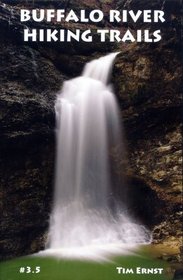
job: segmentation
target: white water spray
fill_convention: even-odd
[[[116,210],[112,211],[110,205],[110,196],[112,189],[110,174],[110,165],[108,152],[111,142],[113,145],[121,143],[120,128],[117,104],[112,90],[108,83],[109,76],[112,68],[112,65],[117,53],[113,53],[87,64],[81,77],[70,80],[65,82],[61,94],[58,95],[55,108],[56,112],[57,126],[57,153],[54,204],[51,216],[49,235],[48,249],[53,251],[68,248],[78,248],[90,246],[99,247],[114,244],[125,244],[129,245],[139,243],[143,243],[149,241],[149,237],[148,233],[143,226],[138,225],[124,212],[122,207],[116,205]]]

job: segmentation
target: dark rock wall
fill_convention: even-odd
[[[161,242],[173,235],[177,240],[180,236],[180,222],[174,223],[174,216],[178,222],[181,218],[181,135],[180,105],[181,101],[181,81],[180,26],[179,21],[180,1],[169,1],[154,0],[150,3],[144,0],[132,1],[61,1],[38,1],[38,7],[46,7],[65,8],[78,10],[83,8],[89,11],[95,8],[99,8],[106,12],[111,8],[143,9],[148,8],[164,8],[167,16],[167,24],[162,27],[163,33],[163,41],[156,44],[120,44],[101,43],[96,40],[93,44],[79,43],[61,44],[31,43],[23,44],[22,39],[23,26],[19,22],[19,10],[26,1],[15,2],[10,0],[0,4],[0,54],[1,58],[0,75],[1,88],[0,99],[0,154],[0,189],[2,221],[0,232],[1,258],[8,258],[35,252],[44,247],[48,226],[53,190],[55,145],[54,128],[55,127],[54,104],[55,97],[64,80],[80,74],[84,65],[87,61],[117,49],[121,51],[115,63],[112,79],[121,110],[127,141],[129,163],[127,167],[127,177],[129,181],[130,211],[151,228],[155,226],[154,242]],[[109,27],[107,16],[101,25]],[[83,24],[74,25],[70,28],[85,28]],[[31,1],[27,1],[27,7],[32,7]],[[127,29],[121,23],[118,28]],[[131,22],[130,28],[135,28]],[[95,30],[97,26],[90,26]],[[42,27],[47,27],[43,22]],[[29,23],[31,27],[35,23]],[[52,29],[56,26],[52,23]]]
[[[2,199],[1,209],[2,217],[0,247],[1,245],[1,257],[11,257],[17,255],[27,254],[34,251],[43,246],[43,234],[46,230],[48,226],[53,181],[55,141],[54,136],[54,106],[55,92],[59,89],[63,79],[61,75],[50,61],[40,56],[39,52],[27,46],[17,46],[11,43],[5,45],[1,43],[2,70],[1,81],[1,93],[0,102],[1,112],[0,117],[1,121],[0,128],[1,135],[0,144],[1,157],[0,164],[1,191]]]

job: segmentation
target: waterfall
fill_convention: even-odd
[[[110,145],[116,145],[123,142],[120,131],[121,131],[117,104],[112,88],[108,83],[113,63],[117,53],[113,53],[106,56],[86,64],[82,76],[70,80],[65,82],[61,92],[57,97],[55,108],[57,125],[56,128],[57,141],[56,164],[55,185],[54,202],[50,222],[48,249],[58,250],[62,248],[68,248],[81,247],[93,245],[97,246],[111,244],[128,244],[143,243],[149,241],[149,235],[147,230],[142,226],[137,224],[130,218],[122,205],[116,202],[115,211],[110,208],[110,197],[113,190],[110,173],[110,163],[108,150]]]

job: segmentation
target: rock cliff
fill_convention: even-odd
[[[149,4],[146,0],[102,1],[62,1],[62,5],[57,1],[38,1],[38,5],[30,1],[21,1],[5,0],[0,3],[0,54],[1,58],[0,75],[1,88],[0,99],[0,130],[1,134],[0,143],[1,158],[0,163],[0,187],[2,222],[0,233],[1,258],[9,258],[38,251],[44,247],[45,238],[48,225],[53,189],[55,145],[54,130],[55,125],[54,102],[56,95],[64,80],[74,77],[80,74],[85,63],[95,57],[117,50],[121,52],[118,56],[113,71],[112,80],[120,107],[127,140],[129,164],[126,171],[129,182],[129,192],[131,199],[129,210],[153,230],[153,243],[164,242],[172,238],[177,245],[181,237],[181,177],[181,81],[180,20],[180,1],[170,0],[165,1],[153,0]],[[165,9],[167,19],[166,24],[160,27],[163,33],[163,40],[159,43],[145,44],[141,43],[123,44],[100,43],[97,38],[93,44],[81,43],[54,44],[40,43],[23,43],[22,36],[23,25],[19,22],[19,14],[21,6],[30,8],[34,7],[47,7],[73,9],[77,11],[82,8],[90,11],[95,8],[102,9],[107,15],[108,9]],[[106,17],[101,26],[112,27]],[[64,28],[76,28],[76,24],[64,25]],[[125,24],[118,24],[117,28],[126,30]],[[133,30],[138,27],[129,22],[129,27]],[[83,24],[78,23],[78,28],[85,28]],[[46,24],[42,23],[42,28],[46,28]],[[35,23],[29,22],[31,28]],[[93,30],[98,28],[91,24]],[[51,23],[53,29],[56,23]]]

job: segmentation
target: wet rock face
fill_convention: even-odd
[[[147,184],[146,180],[144,180],[143,176],[138,176],[133,175],[128,177],[127,192],[127,203],[129,212],[131,216],[135,218],[135,220],[142,224],[146,226],[151,230],[153,229],[155,225],[159,224],[162,220],[164,214],[166,210],[166,204],[164,200],[159,197],[156,191]]]
[[[54,128],[55,124],[54,103],[57,91],[60,89],[64,77],[50,60],[41,55],[39,51],[27,45],[19,45],[18,43],[12,42],[12,38],[7,36],[7,42],[0,41],[0,55],[1,59],[0,76],[1,89],[0,98],[0,151],[1,155],[0,164],[0,193],[1,201],[0,208],[2,214],[0,232],[1,239],[0,244],[0,258],[10,258],[35,252],[43,248],[45,243],[44,234],[48,227],[52,195],[52,191],[54,168],[55,147]]]
[[[146,110],[155,108],[161,110],[175,106],[180,106],[181,100],[180,89],[181,81],[181,52],[180,43],[178,37],[174,34],[171,42],[162,43],[152,46],[143,45],[141,47],[137,44],[133,44],[127,48],[129,50],[122,50],[115,65],[114,72],[114,79],[117,93],[120,102],[123,109],[131,107],[131,114],[138,114],[138,110],[142,112],[144,106],[144,111]]]
[[[155,227],[153,231],[154,243],[160,243],[162,240],[163,238],[165,244],[166,241],[167,243],[171,240],[178,243],[179,242],[181,242],[182,236],[182,226],[180,222],[181,217],[182,219],[183,212],[181,211],[179,211],[169,216],[169,218],[167,222],[165,222],[165,221],[156,226]],[[178,237],[175,237],[175,230],[176,232],[176,236]]]
[[[86,1],[81,2],[72,1],[62,1],[62,5],[68,9],[73,8],[77,10],[84,7],[88,12],[95,8],[103,9],[105,13],[111,8],[139,9],[152,8],[160,8],[164,4],[169,18],[168,23],[163,30],[163,41],[157,44],[102,44],[98,42],[89,45],[85,44],[72,44],[66,45],[50,44],[22,44],[22,27],[18,23],[18,10],[23,5],[20,0],[18,5],[13,6],[14,11],[12,16],[12,5],[0,5],[0,29],[2,35],[0,39],[0,55],[1,59],[0,74],[1,89],[0,98],[0,150],[1,154],[0,165],[0,187],[2,222],[0,233],[1,238],[0,245],[1,258],[9,258],[31,253],[38,251],[44,247],[46,233],[48,226],[53,189],[55,146],[54,130],[55,126],[54,103],[55,97],[64,80],[80,74],[86,62],[116,49],[121,51],[117,58],[113,71],[113,81],[123,118],[127,142],[129,163],[127,170],[129,181],[129,207],[132,214],[151,228],[156,226],[153,232],[154,242],[161,242],[170,236],[178,239],[180,235],[180,217],[181,207],[180,194],[182,190],[180,184],[181,176],[180,117],[181,63],[179,32],[179,1],[163,1],[158,0],[151,1],[152,7],[145,0],[119,1]],[[47,1],[48,7],[53,7],[53,1]],[[59,3],[55,2],[55,8],[63,8]],[[44,5],[43,1],[39,1],[40,8]],[[105,17],[104,26],[109,24]],[[171,21],[172,16],[178,21]],[[12,4],[11,0],[3,1]]]
[[[181,198],[182,193],[181,174],[182,155],[181,146],[181,90],[181,81],[180,48],[173,48],[168,43],[163,47],[161,44],[152,50],[146,48],[135,51],[138,46],[135,46],[127,51],[121,53],[115,65],[114,78],[118,100],[121,105],[129,152],[129,172],[138,176],[144,179],[151,189],[155,191],[158,197],[153,202],[152,212],[149,216],[153,218],[150,223],[152,227],[154,221],[157,226],[161,220],[163,223],[153,235],[154,242],[164,242],[167,238],[169,243],[173,242],[177,239],[177,244],[181,245],[181,241],[180,234],[181,230],[180,226],[181,222],[182,205]],[[139,201],[139,208],[133,204],[132,207],[137,207],[136,214],[140,210],[141,206],[146,204],[149,198],[153,200],[153,195],[147,196],[142,193],[139,187],[139,191],[142,195],[143,199]],[[179,45],[176,35],[173,39],[175,45]],[[145,223],[146,217],[139,213],[139,217],[143,218]],[[148,208],[149,207],[145,207],[145,211],[148,216]]]
[[[54,150],[54,145],[50,143],[45,143],[45,141],[36,141],[36,139],[32,139],[32,144],[24,142],[24,138],[22,135],[21,140],[21,147],[18,148],[14,142],[15,147],[11,149],[11,145],[8,145],[6,152],[1,159],[0,166],[1,188],[2,203],[1,204],[1,238],[0,245],[1,249],[0,258],[10,258],[21,255],[33,253],[38,250],[43,249],[45,242],[43,234],[48,228],[49,217],[52,193],[51,187],[53,182]]]
[[[40,56],[39,52],[27,46],[17,46],[10,44],[6,45],[1,45],[1,70],[3,74],[0,78],[1,82],[1,88],[0,105],[1,109],[0,118],[0,130],[1,134],[0,145],[0,154],[1,152],[0,167],[1,189],[0,193],[2,200],[0,207],[2,215],[0,233],[1,237],[0,246],[1,249],[0,258],[9,258],[20,255],[32,253],[44,247],[43,234],[48,227],[51,200],[54,169],[54,154],[55,150],[54,127],[55,120],[54,111],[54,103],[56,91],[58,91],[64,78],[50,61]]]
[[[132,153],[131,164],[133,164],[133,169],[135,170],[145,178],[151,174],[151,180],[165,193],[169,196],[171,194],[172,199],[181,193],[181,166],[182,162],[181,139],[181,129],[179,125],[166,132],[166,134],[164,130],[164,135],[161,135],[161,141],[159,135],[155,135],[151,134],[152,139],[143,140],[137,142],[138,151],[134,151],[134,153]]]

